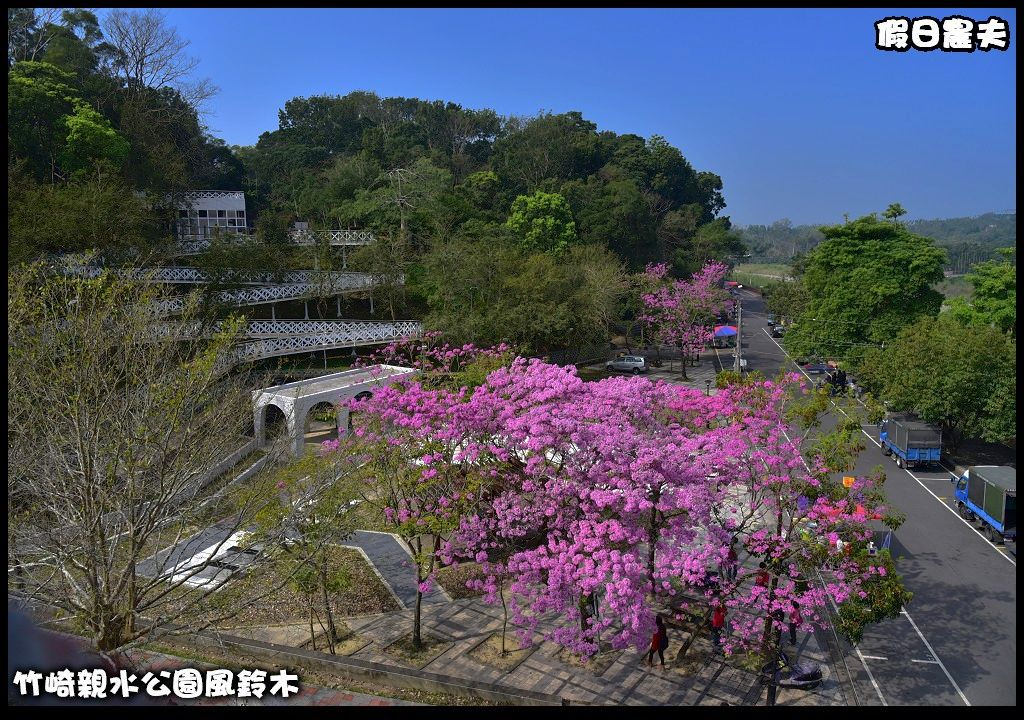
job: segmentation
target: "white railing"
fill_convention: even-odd
[[[392,323],[374,323],[370,322],[354,323],[347,330],[323,333],[318,335],[306,335],[264,339],[240,345],[236,352],[237,361],[243,362],[290,354],[392,342],[399,339],[418,337],[422,331],[420,323],[411,321]]]
[[[289,234],[291,242],[298,245],[312,245],[325,238],[330,246],[360,246],[369,244],[375,241],[375,236],[371,231],[363,230],[291,230]]]
[[[361,287],[369,286],[364,279],[370,277],[366,274],[342,271],[308,271],[300,270],[284,271],[276,273],[239,270],[226,270],[222,281],[242,284],[263,285],[274,284],[278,285],[291,284],[316,285],[328,290],[335,287],[345,290],[355,283]],[[197,268],[189,267],[169,266],[153,268],[132,268],[112,269],[108,271],[125,278],[175,284],[208,284],[212,279],[210,274]],[[69,268],[68,272],[88,277],[97,277],[103,272],[103,268],[92,266],[77,266]]]
[[[339,338],[346,339],[376,339],[396,336],[387,334],[392,327],[399,338],[421,333],[420,323],[415,321],[400,321],[393,323],[383,323],[376,321],[348,320],[251,320],[239,331],[242,337],[260,339],[292,338],[306,336],[315,336],[327,338],[332,342]],[[193,336],[200,331],[201,327],[197,322],[188,329],[179,323],[162,322],[150,325],[155,340],[185,335]],[[221,330],[226,325],[222,322],[216,322],[209,325],[208,332],[213,333]]]
[[[349,273],[350,277],[341,282],[329,286],[325,284],[307,284],[297,283],[285,285],[270,285],[239,290],[218,292],[215,296],[216,301],[223,304],[238,306],[253,305],[271,302],[302,299],[312,297],[358,291],[372,288],[374,284],[372,276],[359,273]],[[179,313],[184,305],[182,300],[172,298],[154,303],[154,312],[161,315]]]
[[[290,337],[308,335],[330,335],[335,336],[347,334],[358,335],[382,326],[380,322],[370,321],[346,320],[249,320],[243,332],[246,337],[263,338]],[[413,332],[419,334],[419,323],[411,321],[392,323],[399,328],[400,333]]]
[[[178,255],[190,255],[197,254],[209,248],[213,238],[208,235],[187,235],[179,233],[176,248]],[[230,245],[246,245],[258,242],[258,237],[243,228],[232,231],[230,227],[227,232],[222,233],[219,238],[221,242]]]
[[[302,246],[310,246],[325,238],[330,246],[365,246],[375,241],[375,236],[371,231],[363,230],[291,230],[288,235],[291,243]],[[176,246],[177,252],[183,255],[197,254],[209,248],[213,238],[208,235],[180,235]],[[247,228],[229,228],[219,228],[222,232],[220,239],[224,243],[232,245],[244,245],[258,243],[258,238]]]
[[[244,200],[244,191],[230,191],[208,190],[197,190],[195,191],[187,191],[183,193],[186,200],[191,201],[203,199],[231,199]]]

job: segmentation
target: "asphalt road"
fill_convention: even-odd
[[[886,492],[892,504],[908,515],[905,523],[893,536],[891,549],[906,586],[915,595],[901,617],[871,626],[860,645],[851,649],[845,662],[853,675],[858,701],[865,705],[1016,705],[1016,579],[1015,546],[994,545],[958,516],[949,504],[952,493],[949,471],[900,470],[877,446],[878,432],[874,426],[863,425],[865,449],[858,458],[854,474],[865,474],[880,464],[887,473]],[[760,370],[770,377],[783,367],[798,370],[767,332],[761,297],[741,290],[744,325],[742,332],[743,352],[749,370]],[[835,407],[822,426],[830,429],[841,415]]]

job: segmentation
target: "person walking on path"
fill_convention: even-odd
[[[724,575],[727,580],[734,581],[737,575],[738,559],[738,555],[736,549],[736,539],[733,537],[729,548],[727,558],[724,564]]]
[[[711,620],[711,627],[712,637],[714,645],[717,650],[721,650],[721,634],[725,625],[726,611],[724,605],[719,604],[714,607]]]
[[[797,629],[802,623],[802,617],[799,608],[799,603],[793,602],[791,610],[789,614],[789,621],[790,645],[796,645],[796,635]]]
[[[655,652],[658,653],[661,667],[665,667],[664,651],[667,647],[668,642],[667,631],[661,616],[659,614],[656,618],[656,629],[651,641],[651,645],[647,662],[649,666],[653,667],[653,657]]]

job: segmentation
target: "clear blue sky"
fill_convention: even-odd
[[[202,59],[199,71],[222,89],[210,105],[209,126],[230,144],[253,144],[262,132],[277,128],[277,112],[291,97],[368,90],[381,95],[441,99],[511,115],[578,110],[601,129],[667,137],[698,168],[722,176],[728,214],[738,224],[767,223],[786,216],[796,223],[840,221],[844,211],[855,217],[900,201],[914,218],[947,217],[1015,209],[1016,44],[1019,38],[1015,10],[917,10],[617,10],[167,9],[168,21],[191,43],[190,52]],[[886,15],[945,17],[956,13],[980,20],[996,14],[1010,22],[1011,49],[967,54],[876,51],[873,22]]]

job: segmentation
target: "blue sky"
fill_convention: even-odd
[[[728,214],[738,224],[768,223],[786,216],[795,223],[840,221],[844,212],[856,217],[900,201],[914,218],[947,217],[1016,209],[1016,14],[1012,9],[886,10],[623,10],[167,9],[167,19],[191,45],[189,51],[202,60],[198,71],[222,89],[210,104],[208,122],[215,134],[232,144],[253,144],[262,131],[277,129],[277,112],[291,97],[369,90],[381,95],[441,99],[512,115],[579,110],[602,130],[664,136],[697,167],[722,176]],[[1010,22],[1011,49],[986,53],[882,52],[874,48],[874,21],[888,15],[945,17],[956,13],[980,20],[994,14]]]

